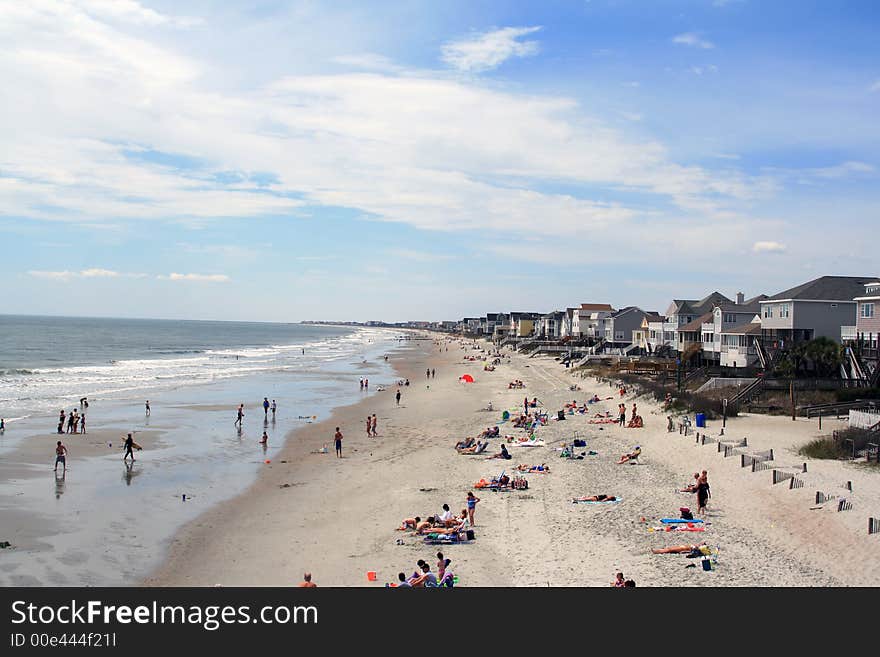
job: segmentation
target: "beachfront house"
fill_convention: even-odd
[[[542,315],[542,313],[524,312],[509,312],[508,329],[505,337],[518,338],[530,337],[534,332],[535,323]]]
[[[611,314],[604,322],[604,335],[606,347],[625,349],[632,344],[633,331],[640,327],[647,313],[636,306],[627,306]]]
[[[876,365],[880,359],[878,355],[880,338],[880,292],[880,277],[865,284],[863,293],[853,299],[857,304],[855,326],[844,326],[841,330],[841,341],[855,348],[862,359]]]
[[[638,353],[643,354],[648,353],[648,343],[650,331],[650,323],[662,322],[664,318],[657,313],[650,311],[646,311],[641,323],[638,328],[633,330],[631,343],[635,345]]]
[[[747,367],[752,365],[759,359],[754,341],[756,329],[753,323],[757,319],[757,337],[760,337],[760,301],[767,299],[766,295],[759,295],[748,300],[744,300],[744,296],[741,292],[737,294],[735,303],[717,303],[707,312],[688,323],[677,328],[676,335],[676,349],[681,358],[685,362],[695,359],[701,364],[727,365],[737,367]],[[735,347],[733,350],[725,347]]]
[[[563,317],[559,335],[560,339],[575,339],[578,337],[575,330],[576,326],[575,317],[575,312],[576,308],[570,307],[564,311],[565,313]]]
[[[762,329],[762,341],[765,347],[783,349],[803,341],[808,341],[822,336],[841,342],[843,327],[851,327],[856,325],[858,303],[855,299],[864,295],[866,288],[876,277],[822,276],[779,293],[760,301]]]
[[[577,331],[576,336],[581,339],[592,339],[597,340],[605,337],[605,321],[614,311],[613,307],[609,304],[582,303],[575,311],[573,321],[573,330]],[[575,320],[576,322],[576,329],[574,327]]]
[[[543,340],[555,340],[560,338],[565,312],[563,311],[555,311],[541,316],[535,321],[534,335]]]

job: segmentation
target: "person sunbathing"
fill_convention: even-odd
[[[477,444],[470,447],[465,448],[461,448],[457,450],[460,454],[480,454],[486,449],[488,445],[488,441],[478,441]]]
[[[415,528],[415,534],[422,534],[426,533],[431,530],[434,524],[435,520],[434,516],[429,516],[427,519],[418,523]]]
[[[636,446],[632,452],[622,455],[619,460],[617,464],[621,464],[638,459],[639,455],[641,454],[641,450],[640,446]]]
[[[527,472],[550,473],[550,468],[546,464],[536,465],[519,464],[516,469],[522,472]]]
[[[672,546],[664,548],[656,548],[652,549],[652,553],[657,554],[692,554],[695,556],[699,556],[709,554],[709,549],[705,542],[693,545],[684,545]]]
[[[588,496],[584,496],[576,498],[572,498],[572,502],[609,502],[618,500],[616,496],[611,496],[604,494],[597,494],[599,495]]]
[[[643,421],[640,415],[634,415],[630,421],[627,425],[628,428],[643,428]]]
[[[450,527],[433,527],[418,533],[423,534],[431,534],[448,535],[457,534],[463,531],[465,527],[465,522],[460,520],[456,524]]]
[[[457,442],[455,446],[456,449],[462,449],[474,446],[476,441],[473,437],[468,437],[466,440]]]
[[[397,528],[399,530],[416,529],[421,522],[421,519],[418,515],[414,518],[410,518],[402,520],[401,526]]]

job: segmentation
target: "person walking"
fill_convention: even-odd
[[[467,503],[467,507],[469,522],[471,527],[475,526],[474,517],[475,507],[478,502],[480,502],[480,498],[475,497],[473,493],[469,491],[466,499]]]
[[[431,371],[431,377],[432,379],[435,378],[435,369],[432,368]]]
[[[430,369],[426,369],[426,378],[429,379],[431,378],[431,374]]]
[[[235,422],[234,421],[234,425],[238,425],[241,429],[244,414],[243,411],[243,403],[241,403],[237,411],[237,418]]]
[[[370,415],[369,414],[366,418],[366,426],[367,436],[371,438],[372,432],[371,433],[372,424],[372,419]]]
[[[59,440],[56,445],[56,458],[54,471],[57,472],[57,467],[60,462],[63,466],[63,473],[66,474],[66,456],[68,452],[67,448],[63,445],[61,441]]]
[[[268,419],[268,413],[270,406],[270,404],[267,397],[264,397],[263,405],[264,411],[264,419]]]
[[[396,403],[399,407],[401,396],[401,392],[399,388],[398,389],[396,393]]]
[[[130,455],[133,463],[135,460],[133,453],[133,448],[134,444],[133,437],[132,433],[128,433],[125,441],[123,446],[125,451],[123,459],[125,462]]]
[[[341,431],[340,432],[340,427],[336,427],[336,430],[334,438],[335,444],[336,454],[337,458],[342,458],[342,447],[343,435]]]
[[[371,429],[373,437],[377,437],[377,417],[375,413],[372,415],[371,424]]]
[[[149,400],[145,400],[145,413],[146,417],[151,415],[151,411],[150,404]]]
[[[273,421],[274,421],[276,413],[277,407],[276,401],[277,400],[273,399],[271,404],[271,408]]]

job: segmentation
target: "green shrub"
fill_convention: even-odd
[[[801,447],[797,453],[810,458],[821,459],[840,459],[849,456],[838,444],[832,437],[820,437],[809,442]]]

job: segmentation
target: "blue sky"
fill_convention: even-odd
[[[0,231],[5,313],[224,319],[261,321],[446,319],[511,309],[547,311],[590,301],[663,310],[671,298],[700,297],[712,290],[771,294],[822,274],[876,275],[880,156],[880,8],[873,2],[794,2],[742,0],[596,0],[576,2],[167,2],[163,0],[36,0],[0,5],[0,75]]]

